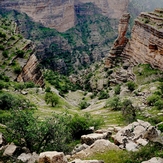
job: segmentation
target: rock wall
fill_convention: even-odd
[[[133,64],[144,63],[149,63],[152,67],[157,68],[163,70],[163,21],[163,9],[157,9],[153,12],[147,13],[141,13],[139,17],[135,20],[135,24],[132,30],[131,38],[127,44],[123,52],[123,56],[129,58],[130,58],[130,62],[135,63]]]
[[[75,5],[77,5],[81,3],[87,3],[91,2],[95,4],[101,11],[102,14],[109,17],[110,18],[120,18],[122,14],[126,11],[128,6],[129,0],[118,0],[114,1],[110,0],[68,0],[61,1],[55,0],[27,0],[29,1],[17,0],[12,1],[8,0],[6,0],[1,2],[1,7],[3,7],[9,9],[14,9],[25,13],[32,18],[33,18],[34,21],[42,23],[43,25],[47,27],[54,28],[59,31],[63,32],[71,28],[75,25],[76,20],[75,17],[76,17],[75,12]]]
[[[32,54],[29,58],[28,62],[27,62],[23,68],[21,73],[18,76],[16,80],[19,82],[23,82],[32,81],[36,84],[40,85],[42,88],[44,85],[43,76],[41,71],[38,65],[39,65],[39,63],[35,55],[36,54]]]

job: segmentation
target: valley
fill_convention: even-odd
[[[115,1],[105,0],[100,1],[92,0],[46,1],[31,0],[27,2],[20,0],[6,0],[0,2],[0,99],[0,163],[25,162],[32,163],[37,162],[41,163],[50,162],[51,156],[44,157],[40,156],[47,151],[51,151],[64,152],[64,154],[54,153],[55,157],[62,163],[74,162],[79,163],[89,163],[80,160],[101,160],[106,163],[144,163],[154,157],[159,157],[158,160],[162,158],[163,131],[162,127],[163,115],[163,77],[162,64],[163,40],[162,36],[163,30],[163,16],[162,1],[142,0],[141,4],[136,0],[119,0]],[[97,134],[101,134],[105,140],[96,140]],[[16,150],[11,155],[6,152],[7,148]],[[90,133],[95,134],[95,138],[91,137]],[[120,132],[125,132],[121,134],[122,138],[118,137]],[[26,155],[31,155],[26,161],[22,161],[29,156]],[[99,161],[95,161],[95,163],[102,163]],[[20,154],[24,154],[21,159]],[[122,142],[125,138],[126,142]]]

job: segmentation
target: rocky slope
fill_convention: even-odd
[[[162,58],[163,52],[163,9],[157,9],[153,12],[147,13],[141,13],[139,17],[135,20],[135,24],[132,30],[131,38],[125,48],[123,52],[123,53],[125,57],[129,57],[131,62],[135,64],[144,63],[148,63],[153,67],[163,70],[163,64],[162,66],[163,60],[163,56]]]
[[[43,86],[44,85],[42,73],[38,67],[39,62],[38,61],[35,55],[36,51],[35,50],[35,46],[32,42],[32,41],[25,39],[17,32],[17,24],[12,21],[7,20],[1,18],[0,23],[0,56],[1,60],[0,62],[1,66],[0,67],[0,73],[3,74],[7,76],[12,80],[21,81],[21,82],[32,81],[41,86]]]
[[[126,11],[129,0],[120,0],[113,2],[115,1],[109,0],[104,0],[100,1],[96,0],[86,0],[82,1],[78,0],[67,0],[63,1],[53,0],[44,1],[36,0],[31,0],[27,2],[24,2],[21,0],[8,1],[10,0],[6,1],[2,1],[1,6],[8,9],[14,9],[25,13],[32,18],[33,18],[34,21],[42,23],[44,26],[57,29],[58,31],[63,32],[71,28],[75,25],[76,21],[75,7],[77,9],[79,4],[82,3],[93,3],[100,9],[102,14],[110,18],[119,18],[124,11]],[[117,4],[121,3],[121,5],[117,5]]]

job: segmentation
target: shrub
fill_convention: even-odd
[[[149,106],[154,106],[155,102],[159,100],[160,98],[160,96],[158,95],[154,94],[152,95],[147,98],[147,102]]]
[[[159,131],[163,132],[163,124],[162,123],[157,126],[158,130],[161,130]]]
[[[51,92],[51,87],[47,86],[49,87],[46,87],[45,92]]]
[[[25,110],[24,111],[20,110],[14,110],[16,111],[12,111],[11,117],[11,121],[10,121],[6,124],[8,129],[7,130],[8,140],[14,141],[15,144],[20,146],[23,147],[25,146],[32,152],[36,151],[37,152],[52,150],[61,151],[65,152],[68,151],[68,142],[69,144],[71,134],[70,133],[69,128],[67,125],[67,123],[70,118],[68,115],[64,114],[53,114],[52,117],[47,119],[43,121],[39,121],[37,117],[33,116],[33,112],[28,110],[29,111]]]
[[[124,119],[129,123],[130,123],[136,120],[136,110],[137,110],[132,104],[131,100],[127,99],[125,99],[122,103],[122,114]]]
[[[16,74],[20,74],[21,72],[21,67],[20,66],[16,66],[14,69],[14,71]]]
[[[73,138],[76,139],[80,139],[81,136],[90,132],[89,129],[91,127],[95,127],[93,128],[98,129],[100,125],[104,124],[103,123],[103,120],[101,119],[94,119],[91,115],[87,113],[88,114],[80,115],[76,114],[72,117],[73,118],[69,120],[68,126],[70,127],[72,134]]]
[[[109,94],[106,92],[105,91],[101,91],[98,98],[99,100],[104,99],[105,99],[109,98]]]
[[[121,102],[119,97],[114,97],[110,99],[106,102],[106,103],[105,107],[109,107],[113,110],[117,110],[115,111],[120,110],[121,110]]]
[[[18,50],[16,53],[18,57],[23,58],[24,54],[24,51],[22,50]]]
[[[35,87],[35,83],[31,81],[29,82],[25,82],[24,84],[25,88],[34,88]]]
[[[57,95],[51,92],[47,92],[45,95],[45,100],[48,105],[50,102],[52,107],[56,106],[59,102],[59,99]]]
[[[91,104],[88,103],[84,100],[80,102],[82,103],[79,104],[80,109],[85,109],[86,108]]]
[[[0,50],[4,50],[5,49],[3,45],[0,45]]]
[[[121,86],[119,85],[117,85],[114,90],[116,95],[120,94],[121,88]]]
[[[136,85],[133,81],[129,81],[128,83],[127,81],[127,86],[130,91],[134,91],[136,87]]]
[[[8,56],[9,52],[6,50],[2,52],[3,57],[8,58]]]
[[[159,110],[163,109],[163,100],[161,99],[157,101],[154,103],[155,108]]]

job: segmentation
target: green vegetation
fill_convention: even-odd
[[[141,163],[142,161],[146,161],[152,158],[153,157],[162,157],[163,155],[163,151],[162,153],[163,147],[163,146],[158,143],[149,143],[149,144],[142,148],[136,152],[128,152],[124,150],[114,150],[102,153],[98,153],[86,159],[93,159],[102,160],[106,163]]]
[[[110,109],[116,111],[121,110],[122,105],[119,97],[115,96],[115,97],[109,99],[106,103],[105,107],[107,107],[112,108]]]
[[[127,86],[130,91],[134,91],[136,87],[136,84],[132,81],[130,81],[126,83]]]
[[[48,105],[50,102],[52,107],[56,106],[59,102],[59,99],[57,95],[51,92],[47,92],[45,95],[45,100]]]
[[[84,100],[80,102],[79,105],[80,109],[83,109],[87,108],[90,104],[86,101]]]

